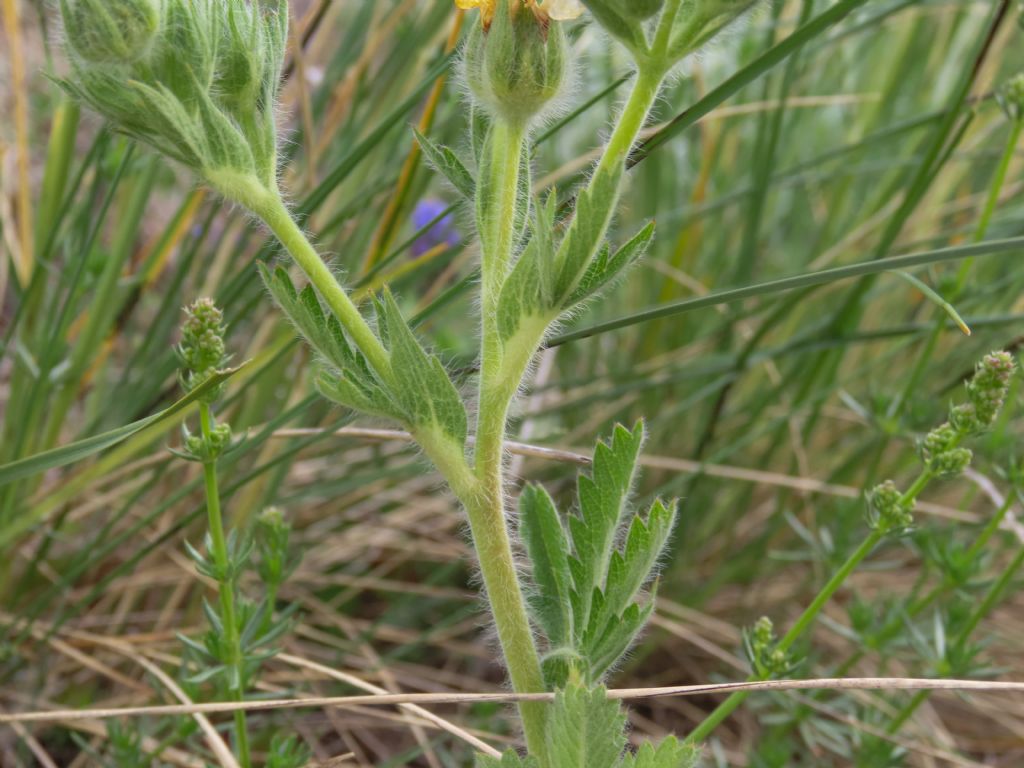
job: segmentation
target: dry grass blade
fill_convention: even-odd
[[[427,704],[512,703],[527,701],[553,701],[555,693],[517,694],[495,692],[474,694],[390,694],[232,702],[48,711],[0,714],[0,724],[64,721],[97,718],[188,715],[301,708]],[[819,690],[956,691],[990,691],[1024,693],[1024,682],[951,679],[865,677],[861,678],[819,678],[803,680],[779,680],[642,688],[611,689],[607,694],[610,699],[619,700],[764,691]]]

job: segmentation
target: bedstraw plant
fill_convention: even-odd
[[[68,92],[103,115],[114,127],[189,169],[206,185],[266,225],[309,282],[300,288],[286,267],[259,268],[274,300],[318,355],[320,393],[348,409],[405,428],[465,510],[485,592],[511,686],[518,694],[556,692],[554,702],[525,701],[518,704],[528,753],[477,757],[481,766],[676,768],[696,764],[698,743],[745,698],[735,694],[683,742],[672,737],[633,752],[626,748],[625,715],[602,687],[643,630],[654,606],[655,576],[676,523],[677,503],[658,500],[646,511],[629,503],[645,427],[619,428],[597,445],[590,471],[579,476],[577,509],[563,514],[543,487],[528,484],[517,496],[505,473],[505,441],[511,406],[551,330],[618,280],[643,256],[655,233],[649,223],[616,248],[608,240],[632,154],[667,80],[681,62],[753,6],[752,0],[456,0],[462,9],[474,10],[460,65],[468,106],[466,157],[417,133],[424,154],[472,210],[479,252],[479,356],[475,392],[466,392],[424,343],[386,286],[361,307],[291,213],[278,175],[277,99],[289,30],[285,0],[60,0],[71,73],[63,83]],[[634,72],[599,159],[571,199],[534,195],[530,139],[564,102],[574,66],[564,24],[585,12],[628,52]],[[216,485],[217,459],[230,443],[230,430],[212,420],[213,391],[200,403],[200,433],[186,437],[186,455],[204,465],[210,526],[204,553],[192,552],[200,570],[219,584],[219,607],[206,606],[212,632],[203,642],[187,641],[211,666],[201,675],[220,678],[232,699],[245,698],[260,646],[271,643],[283,622],[266,620],[274,600],[256,606],[239,600],[238,579],[253,545],[247,535],[225,533]],[[871,533],[786,634],[776,642],[769,622],[759,623],[748,640],[758,679],[789,669],[787,654],[849,574],[885,536],[905,530],[914,500],[930,479],[960,472],[971,458],[962,441],[991,422],[1003,396],[1013,361],[999,354],[983,362],[964,405],[922,442],[923,474],[905,492],[886,482],[869,493]],[[225,364],[221,318],[211,303],[199,302],[191,309],[181,348],[188,389]],[[235,742],[242,765],[250,765],[245,716],[236,714]],[[264,578],[278,585],[286,569],[270,556]],[[525,573],[515,559],[520,547],[527,556]]]

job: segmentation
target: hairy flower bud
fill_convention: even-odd
[[[512,122],[525,123],[540,113],[558,94],[565,80],[567,68],[567,45],[560,25],[522,5],[516,0],[498,0],[489,27],[484,24],[476,25],[470,34],[464,53],[464,66],[467,83],[477,100],[498,115]]]
[[[113,127],[196,171],[213,187],[235,201],[250,205],[263,191],[277,190],[277,132],[274,114],[287,37],[287,8],[284,0],[60,0],[72,74],[62,85],[73,97],[88,104],[110,121]]]
[[[162,9],[160,0],[61,0],[61,9],[66,37],[78,56],[87,62],[107,64],[126,64],[136,61],[146,55],[160,27]]]

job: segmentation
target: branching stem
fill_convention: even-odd
[[[216,459],[209,459],[203,462],[208,519],[212,556],[219,575],[218,586],[224,633],[223,641],[229,655],[227,663],[231,671],[231,678],[236,684],[230,686],[233,699],[243,702],[245,673],[239,634],[235,601],[235,580],[224,531],[216,469]],[[245,713],[240,710],[234,713],[236,744],[241,768],[251,768],[251,759]],[[212,443],[212,419],[209,404],[200,402],[200,415],[201,433],[204,443],[209,447]]]

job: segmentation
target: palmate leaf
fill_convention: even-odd
[[[557,694],[551,709],[547,736],[548,758],[553,768],[694,768],[700,753],[696,748],[681,744],[675,737],[670,736],[657,745],[645,742],[635,754],[626,750],[626,717],[619,701],[608,699],[604,688],[599,686],[590,689],[577,685],[571,685]],[[505,765],[495,762],[490,765]]]
[[[573,296],[589,265],[599,251],[605,235],[610,215],[616,202],[625,166],[620,163],[611,171],[595,176],[590,187],[581,191],[578,198],[573,219],[559,248],[556,260],[556,277],[554,285],[556,300],[563,306]]]
[[[622,768],[695,768],[698,764],[700,750],[695,746],[681,742],[673,736],[668,736],[656,746],[649,742],[644,743],[635,754],[628,755],[623,762]]]
[[[595,768],[599,766],[613,768],[619,764],[626,743],[625,728],[626,718],[618,702],[609,700],[603,687],[588,689],[581,686],[571,686],[564,690],[559,691],[552,706],[548,723],[548,751],[551,764],[560,768]]]
[[[502,287],[498,302],[497,315],[499,333],[504,343],[512,338],[518,330],[522,320],[528,317],[548,317],[553,307],[551,266],[554,256],[550,233],[555,229],[556,198],[552,195],[543,203],[533,207],[536,213],[529,241]]]
[[[533,616],[548,640],[549,649],[544,661],[544,673],[550,685],[564,685],[574,669],[588,683],[597,683],[622,658],[646,624],[653,609],[653,599],[641,595],[652,578],[669,539],[676,518],[676,506],[656,500],[646,517],[628,512],[628,500],[643,439],[642,422],[630,430],[617,426],[610,441],[597,444],[591,473],[578,478],[579,510],[563,524],[549,495],[540,487],[528,486],[520,496],[520,529],[531,565],[534,593],[529,597]]]
[[[405,422],[405,414],[373,371],[364,356],[349,343],[337,318],[324,310],[312,286],[307,286],[301,291],[297,291],[286,271],[280,266],[272,272],[261,264],[259,268],[262,279],[278,305],[307,341],[321,357],[327,368],[318,375],[316,382],[318,390],[329,399],[359,412]]]
[[[574,554],[569,560],[574,582],[574,623],[577,628],[586,627],[590,619],[592,596],[595,589],[603,589],[618,530],[625,513],[625,506],[633,480],[638,454],[643,441],[643,425],[639,422],[632,431],[616,424],[610,443],[598,442],[595,451],[591,475],[581,474],[578,479],[579,513],[568,518]]]
[[[455,387],[439,359],[435,356],[426,352],[403,317],[391,292],[387,288],[377,304],[381,335],[389,349],[393,374],[399,385],[393,395],[411,425],[435,425],[441,428],[448,437],[460,446],[465,445],[468,429],[468,420],[464,405]]]
[[[524,488],[519,498],[520,530],[529,552],[534,580],[538,587],[537,593],[530,598],[536,616],[552,646],[561,647],[571,643],[573,618],[571,593],[572,579],[569,567],[569,545],[554,503],[547,491],[539,486],[531,485]]]

